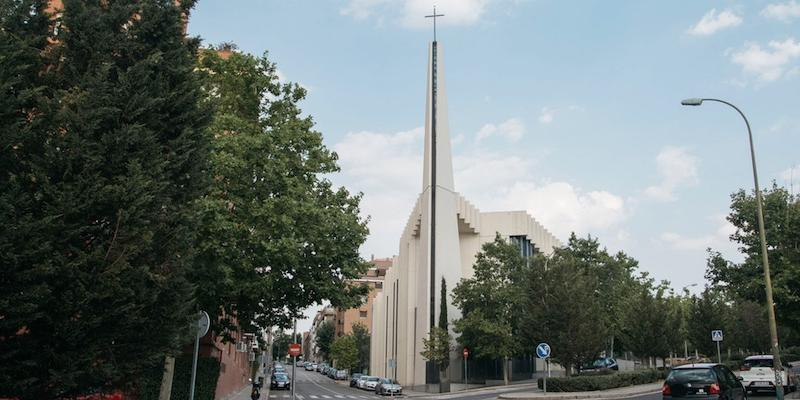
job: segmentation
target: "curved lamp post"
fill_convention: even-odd
[[[774,360],[776,399],[783,400],[784,396],[783,390],[782,373],[783,367],[780,360],[775,314],[773,302],[772,288],[767,249],[763,216],[762,198],[758,179],[752,134],[749,122],[741,110],[734,105],[726,101],[712,98],[689,98],[680,102],[685,106],[699,106],[705,101],[712,101],[725,104],[736,110],[742,117],[747,127],[748,132],[757,206],[758,216],[758,223],[763,267],[765,280],[765,285],[771,343]]]

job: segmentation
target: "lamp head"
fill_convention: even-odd
[[[689,98],[681,101],[681,104],[685,106],[700,106],[704,100],[700,98]]]

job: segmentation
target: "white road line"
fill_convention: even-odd
[[[317,399],[319,397],[316,395],[309,395],[309,398],[313,399]]]
[[[296,398],[301,400],[305,397],[301,394],[296,394]]]
[[[338,399],[343,399],[346,397],[343,395],[336,395],[335,397]]]
[[[321,395],[323,398],[327,399],[331,399],[332,397],[328,395]]]

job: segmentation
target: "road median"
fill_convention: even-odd
[[[545,393],[541,391],[523,392],[505,393],[498,395],[498,399],[509,400],[525,400],[529,399],[544,400],[552,399],[553,400],[576,399],[620,399],[654,393],[661,392],[662,382],[655,383],[603,390],[583,392],[555,392]]]

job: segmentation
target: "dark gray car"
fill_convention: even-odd
[[[746,392],[739,378],[734,375],[727,367],[721,364],[707,363],[709,364],[688,364],[673,368],[667,377],[662,389],[663,399],[683,398],[747,400]]]

